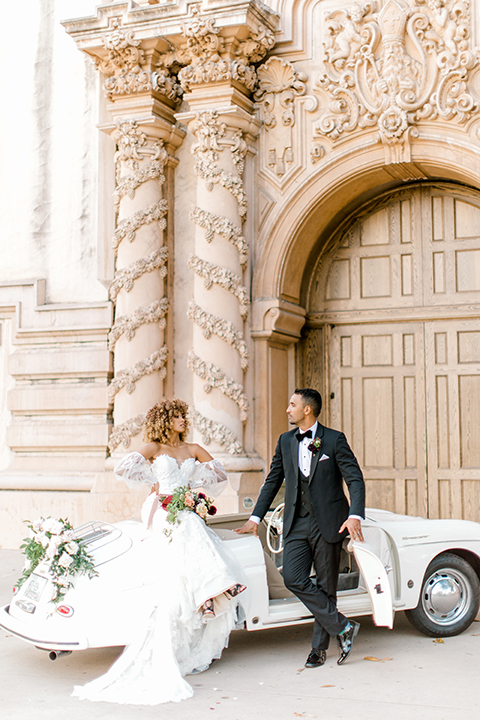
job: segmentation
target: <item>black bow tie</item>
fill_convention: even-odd
[[[311,428],[304,433],[299,432],[301,431],[297,431],[295,438],[300,442],[305,438],[312,438],[312,433]]]

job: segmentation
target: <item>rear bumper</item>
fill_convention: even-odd
[[[61,640],[57,637],[52,636],[52,629],[48,627],[48,621],[33,627],[28,623],[22,621],[12,616],[9,611],[10,605],[0,607],[0,626],[8,632],[33,645],[39,648],[47,650],[64,650],[62,651],[85,649],[89,647],[86,636],[75,640],[71,638],[67,640]]]

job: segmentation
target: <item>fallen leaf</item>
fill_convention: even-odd
[[[392,661],[393,659],[394,658],[385,657],[380,659],[373,656],[367,656],[363,659],[368,661],[379,662]]]
[[[305,715],[304,713],[300,713],[294,712],[294,716],[299,717],[304,717]]]
[[[444,644],[444,640],[441,638],[437,638],[432,641],[433,643]]]
[[[335,687],[335,685],[331,684],[325,684],[321,686],[322,688],[329,687]]]
[[[305,668],[301,667],[303,668],[298,669],[297,672],[299,673],[303,672]]]
[[[473,633],[475,634],[471,634],[471,636],[480,636],[480,634],[478,633]]]

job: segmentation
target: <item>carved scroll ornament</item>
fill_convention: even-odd
[[[336,140],[343,133],[366,127],[376,127],[387,150],[387,161],[409,160],[409,138],[418,134],[416,126],[421,120],[438,118],[463,123],[471,118],[477,107],[468,87],[469,72],[479,64],[479,52],[470,45],[470,0],[389,0],[379,13],[375,3],[355,3],[347,10],[336,10],[325,17],[325,71],[317,83],[331,98],[328,109],[316,127],[316,133]]]

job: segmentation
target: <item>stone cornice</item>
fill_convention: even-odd
[[[93,16],[63,20],[62,24],[68,34],[72,36],[79,48],[90,54],[94,54],[94,49],[102,46],[102,37],[111,25],[113,18],[121,18],[124,29],[135,31],[136,38],[142,41],[155,38],[158,42],[159,52],[166,52],[174,46],[178,47],[185,42],[182,32],[185,24],[192,16],[192,3],[187,0],[179,0],[174,3],[154,5],[146,4],[130,7],[130,2],[120,2],[101,5],[96,8],[97,14]],[[255,0],[239,1],[226,0],[218,2],[214,8],[202,8],[202,19],[215,18],[217,24],[221,29],[222,36],[228,36],[235,32],[235,27],[255,22],[260,23],[272,31],[276,29],[279,19],[279,15],[262,2]]]

